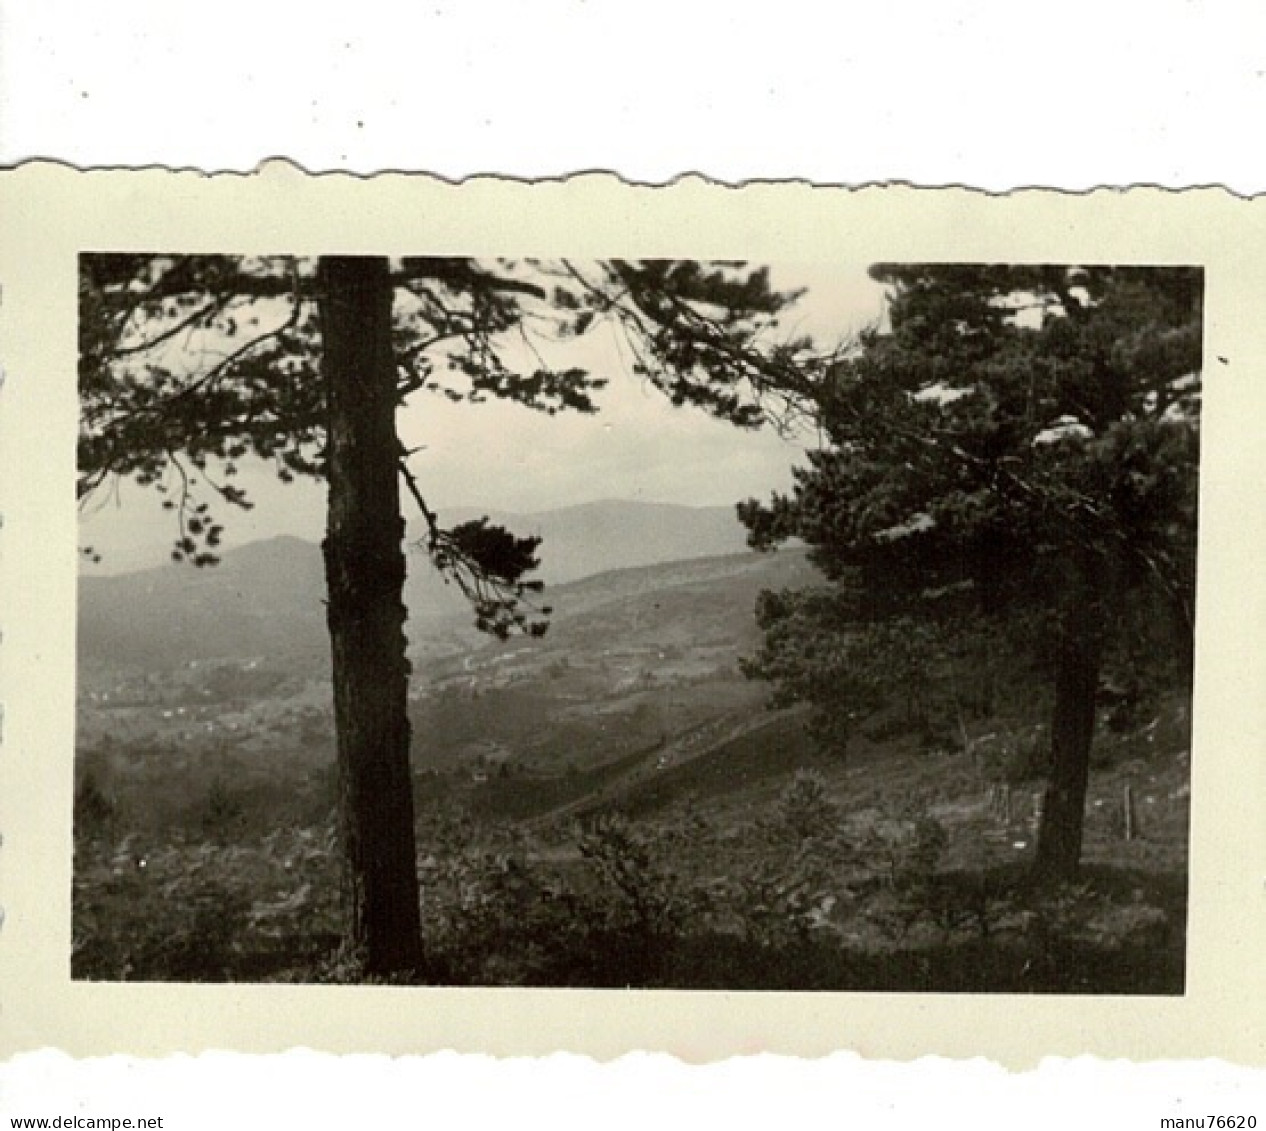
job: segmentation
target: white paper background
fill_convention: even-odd
[[[793,177],[838,184],[902,179],[921,185],[960,183],[1000,191],[1022,185],[1224,184],[1244,194],[1262,189],[1266,159],[1256,128],[1266,117],[1266,8],[1252,0],[1152,0],[1147,4],[1081,0],[1028,6],[1009,0],[901,0],[844,6],[792,0],[766,5],[673,0],[431,0],[415,5],[370,0],[327,5],[231,0],[197,4],[139,0],[0,0],[0,163],[42,154],[81,164],[158,164],[240,170],[285,153],[309,169],[422,169],[456,178],[483,171],[537,177],[600,168],[656,184],[691,169],[725,181]]]
[[[266,156],[285,154],[310,169],[425,169],[453,179],[484,171],[535,178],[597,167],[656,184],[691,169],[728,182],[795,177],[822,183],[968,184],[1000,192],[1019,185],[1223,184],[1242,194],[1261,192],[1266,182],[1266,7],[1245,1],[1057,4],[903,2],[837,7],[792,0],[773,5],[547,0],[400,5],[362,1],[327,13],[311,5],[226,2],[203,4],[0,0],[0,165],[42,155],[77,164],[249,169]],[[485,1126],[501,1121],[530,1126],[799,1126],[1158,1127],[1161,1116],[1254,1115],[1266,1122],[1266,1076],[1220,1065],[1049,1064],[1036,1074],[1012,1077],[987,1064],[865,1065],[846,1055],[816,1062],[749,1060],[691,1069],[663,1057],[629,1059],[604,1068],[571,1056],[544,1062],[497,1062],[447,1055],[412,1061],[213,1057],[152,1063],[75,1062],[47,1053],[0,1066],[0,1116],[163,1115],[164,1127],[285,1126]]]

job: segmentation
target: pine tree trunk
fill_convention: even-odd
[[[1034,865],[1035,878],[1042,883],[1075,880],[1080,865],[1090,761],[1097,709],[1096,701],[1102,658],[1105,591],[1080,588],[1079,599],[1074,598],[1064,616],[1058,648],[1051,736],[1051,776],[1043,804]]]
[[[391,341],[391,283],[385,258],[326,257],[319,264],[322,369],[327,399],[329,509],[324,551],[328,593],[327,619],[331,638],[345,910],[345,941],[371,975],[416,970],[422,960],[407,704],[408,665],[405,634],[403,524],[399,492],[395,370]]]

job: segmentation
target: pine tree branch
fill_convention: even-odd
[[[476,267],[473,260],[461,258],[446,258],[411,257],[403,259],[400,269],[393,274],[393,281],[399,283],[417,280],[432,280],[440,282],[455,290],[465,290],[520,294],[544,300],[547,296],[545,289],[528,281],[492,274]]]

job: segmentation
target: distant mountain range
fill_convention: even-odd
[[[608,500],[570,506],[539,513],[522,514],[494,511],[466,510],[441,513],[440,518],[447,526],[486,515],[492,522],[506,527],[518,536],[541,536],[539,577],[548,584],[558,584],[616,569],[742,552],[746,547],[746,532],[737,519],[735,508],[727,506],[693,507],[669,504]],[[410,538],[421,538],[424,530],[419,525],[407,531]]]
[[[320,547],[310,541],[286,536],[257,542],[226,553],[218,566],[200,569],[172,565],[107,577],[84,576],[80,578],[78,621],[80,655],[85,659],[150,667],[175,665],[190,659],[320,652],[327,646],[324,613],[325,582]],[[613,571],[743,553],[746,536],[731,507],[693,507],[606,500],[525,516],[489,511],[489,518],[522,536],[541,536],[541,579],[554,586]],[[412,622],[460,621],[467,611],[461,594],[437,575],[421,549],[410,552],[406,600]],[[447,524],[479,516],[479,511],[441,514]]]

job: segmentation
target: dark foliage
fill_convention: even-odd
[[[1004,631],[1052,660],[1053,706],[1049,867],[1063,877],[1075,869],[1087,756],[1105,653],[1115,645],[1132,593],[1149,592],[1152,608],[1171,624],[1180,680],[1188,678],[1193,628],[1202,276],[1199,268],[1153,268],[878,265],[871,274],[889,287],[888,325],[863,335],[855,352],[819,371],[806,400],[829,442],[796,471],[793,493],[738,508],[754,546],[765,549],[791,537],[803,539],[833,587],[821,592],[769,595],[757,609],[766,640],[747,671],[776,683],[777,701],[813,704],[818,734],[839,747],[847,740],[851,717],[873,708],[877,681],[928,683],[947,649],[977,633]]]

